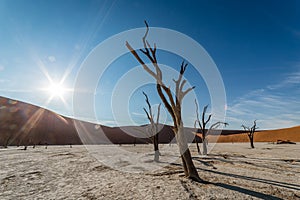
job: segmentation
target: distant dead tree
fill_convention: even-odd
[[[251,128],[249,127],[244,126],[246,125],[242,125],[242,126],[246,132],[249,138],[250,142],[250,144],[251,148],[255,148],[254,145],[254,134],[256,130],[257,129],[258,129],[256,122],[256,120],[254,120],[254,124]]]
[[[145,108],[142,109],[145,111],[145,112],[150,123],[150,137],[152,144],[153,142],[154,148],[154,161],[157,162],[159,161],[160,152],[159,151],[159,143],[158,136],[159,136],[158,132],[158,128],[160,113],[160,108],[161,104],[158,105],[157,115],[156,120],[156,122],[154,122],[154,116],[152,110],[152,108],[147,95],[144,91],[143,93],[145,97],[145,100],[148,106],[148,110]]]
[[[8,132],[7,133],[5,138],[4,136],[3,147],[6,148],[7,148],[11,141],[13,134]]]
[[[202,139],[199,135],[198,137],[198,133],[201,133],[199,132],[198,131],[198,130],[196,126],[196,124],[194,124],[195,130],[196,128],[195,136],[195,140],[194,140],[196,144],[198,154],[201,155],[201,151],[199,146],[199,142],[203,142],[202,141]],[[201,138],[201,141],[200,140]]]
[[[199,118],[198,105],[197,101],[195,98],[196,111],[196,115],[197,119],[195,120],[194,127],[197,128],[197,124],[200,127],[202,143],[203,145],[203,155],[207,155],[207,149],[208,141],[207,136],[210,132],[211,130],[216,128],[223,124],[227,127],[228,123],[219,121],[213,124],[207,129],[206,127],[210,120],[211,120],[212,115],[211,113],[205,121],[205,117],[206,113],[208,106],[208,105],[205,106],[202,113],[202,117],[201,122]],[[197,139],[196,138],[196,142],[198,153],[201,154]],[[195,134],[197,135],[197,133]],[[197,137],[199,136],[195,136]]]
[[[146,30],[142,40],[144,47],[143,49],[140,49],[140,52],[144,54],[149,60],[151,62],[154,69],[152,71],[139,55],[137,51],[127,42],[126,43],[127,48],[129,49],[131,53],[142,66],[145,71],[155,78],[156,82],[156,88],[159,95],[162,101],[172,118],[173,122],[173,130],[175,134],[181,157],[185,175],[188,178],[198,181],[202,181],[199,176],[197,170],[194,165],[188,145],[186,137],[184,133],[184,127],[181,112],[181,107],[183,98],[191,91],[195,88],[191,87],[185,90],[184,89],[184,85],[186,84],[186,80],[183,79],[183,75],[185,71],[188,64],[183,61],[181,65],[180,73],[177,80],[173,79],[176,86],[175,92],[175,98],[169,86],[168,88],[163,81],[162,72],[157,62],[156,51],[156,43],[152,48],[147,39],[149,28],[147,23],[145,20]]]

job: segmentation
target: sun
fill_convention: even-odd
[[[59,83],[53,83],[55,82],[51,83],[50,84],[48,88],[47,87],[47,91],[49,94],[51,99],[55,97],[63,98],[64,95],[66,91],[66,89],[63,85]]]
[[[42,90],[46,93],[48,97],[46,102],[45,103],[47,106],[51,101],[55,101],[59,100],[62,101],[65,106],[68,106],[66,100],[69,96],[69,92],[70,92],[74,91],[70,88],[65,87],[62,80],[60,81],[54,81],[53,79],[49,78],[48,81],[49,79],[48,85],[42,88]]]

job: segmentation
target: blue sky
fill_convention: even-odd
[[[242,124],[249,125],[257,118],[260,129],[278,128],[300,125],[300,18],[299,1],[226,1],[222,0],[214,1],[120,1],[76,1],[0,0],[0,96],[13,98],[45,107],[67,116],[73,116],[72,101],[72,91],[80,65],[93,49],[101,42],[113,35],[127,30],[144,26],[143,19],[147,20],[151,26],[169,28],[183,33],[194,39],[205,48],[216,64],[222,76],[226,90],[227,104],[227,120],[231,129],[239,129]],[[100,122],[107,125],[115,125],[110,106],[112,89],[120,77],[138,64],[129,53],[121,57],[113,63],[100,81],[95,94],[95,108],[97,117]],[[148,92],[152,104],[159,104],[159,100],[152,85],[145,85],[134,92],[129,103],[129,110],[133,121],[126,119],[119,123],[123,125],[132,123],[141,124],[148,123],[141,108],[145,105],[142,90]],[[196,86],[195,92],[201,105],[210,104],[210,98],[205,84],[201,78],[194,76],[194,71],[192,67],[187,70],[186,75],[192,85]],[[50,98],[51,94],[45,90],[49,85],[49,78],[55,82],[61,82],[68,90],[64,93],[62,98],[56,97]],[[182,58],[159,50],[159,60],[178,70]],[[184,117],[186,125],[192,126],[195,116],[193,112],[194,104],[187,102],[187,111]],[[170,123],[170,119],[166,117],[166,123]]]

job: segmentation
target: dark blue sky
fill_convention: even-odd
[[[72,90],[80,65],[94,47],[109,37],[123,31],[144,26],[143,19],[147,20],[151,26],[168,28],[184,33],[201,44],[210,55],[216,64],[222,76],[226,90],[227,102],[227,121],[231,124],[231,128],[239,128],[242,122],[250,125],[252,120],[257,119],[260,128],[275,128],[299,125],[300,113],[300,105],[299,101],[300,93],[300,5],[299,1],[227,1],[223,0],[213,1],[84,1],[41,1],[35,0],[19,1],[0,0],[0,95],[21,100],[46,107],[62,114],[72,116]],[[102,88],[106,93],[98,91],[96,96],[97,102],[101,102],[100,106],[95,106],[99,120],[108,125],[114,125],[109,105],[112,86],[122,74],[139,64],[128,54],[115,62],[107,73]],[[130,112],[135,113],[134,121],[140,124],[148,122],[143,117],[141,108],[144,104],[142,94],[139,98],[140,90],[146,90],[153,95],[153,103],[159,103],[159,99],[151,92],[151,86],[146,86],[134,93],[130,107]],[[43,90],[49,83],[49,77],[55,82],[60,82],[71,90],[66,91],[62,98],[54,98],[49,101],[49,94]],[[211,103],[203,81],[195,79],[192,68],[186,75],[191,78],[191,84],[197,84],[196,92],[202,105]],[[179,67],[181,58],[160,52],[162,62],[172,59],[169,64],[175,69]],[[193,123],[192,116],[190,120],[185,123],[189,125]],[[124,124],[129,123],[124,118]],[[49,75],[48,80],[44,73]]]

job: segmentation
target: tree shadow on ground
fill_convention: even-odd
[[[276,200],[280,200],[283,198],[280,198],[270,195],[259,192],[258,192],[251,190],[240,187],[227,184],[221,183],[210,183],[213,185],[226,189],[239,192],[250,196],[262,199]]]
[[[242,179],[252,181],[263,183],[271,185],[285,188],[295,190],[300,190],[300,185],[289,183],[282,182],[278,181],[271,180],[260,178],[251,177],[247,176],[234,174],[223,172],[216,171],[207,169],[196,168],[199,170],[203,171],[217,174],[230,177]]]
[[[231,173],[221,172],[213,170],[197,168],[198,171],[203,171],[234,178],[257,182],[266,184],[285,188],[295,190],[300,190],[300,185],[271,180],[260,178],[251,177],[242,175],[233,174]],[[215,183],[203,180],[202,180],[197,183],[205,184],[209,184],[226,189],[239,192],[250,196],[262,199],[280,200],[281,198],[259,192],[236,186],[223,183]],[[214,168],[214,165],[210,162],[205,160],[197,159],[193,159],[195,160],[202,163],[203,165]],[[182,167],[182,164],[174,163],[168,163],[171,165],[179,167]],[[184,171],[178,171],[175,172],[177,173],[181,173]]]
[[[209,156],[220,156],[226,158],[238,158],[250,160],[259,161],[266,161],[283,162],[291,162],[300,163],[300,159],[295,159],[289,158],[291,159],[274,158],[262,158],[252,157],[248,157],[243,155],[235,154],[209,154]]]
[[[227,184],[223,183],[216,183],[203,180],[199,180],[201,181],[194,181],[201,184],[209,184],[226,189],[238,192],[254,197],[262,199],[278,200],[282,199],[271,195],[251,190],[237,186]],[[256,178],[238,175],[234,174],[226,173],[210,170],[197,168],[197,170],[205,171],[218,174],[236,178],[241,178],[247,180],[261,182],[263,183],[276,185],[282,187],[284,187],[283,183],[269,180]],[[182,167],[182,165],[177,163],[170,163],[170,165],[180,167]],[[176,173],[170,173],[172,174],[179,173],[183,173],[183,170],[179,170],[177,171],[173,171]],[[169,175],[169,173],[159,173],[159,175]],[[297,190],[297,188],[292,187],[288,187],[288,188]],[[298,187],[298,185],[290,184],[297,187]],[[212,166],[211,164],[207,164],[207,166]]]
[[[228,163],[233,165],[238,163],[241,164],[245,164],[254,166],[259,168],[263,168],[273,170],[277,170],[279,169],[275,167],[271,167],[275,164],[280,164],[279,166],[284,167],[282,166],[291,168],[291,166],[285,166],[285,163],[293,163],[293,162],[298,164],[299,161],[298,160],[290,159],[266,159],[254,158],[250,158],[243,156],[230,156],[226,154],[221,155],[223,154],[218,155],[215,154],[211,155],[207,156],[209,157],[198,158],[200,157],[193,157],[193,160],[195,160],[207,166],[207,162],[211,162],[213,160],[222,161],[220,162]],[[300,173],[300,172],[289,169],[286,169],[285,172],[298,173]],[[267,163],[268,161],[268,165],[266,164],[249,162],[251,161],[256,161],[261,162],[265,161]],[[277,162],[271,165],[270,165],[270,161],[273,162]],[[238,159],[231,159],[230,161],[230,158],[240,158]],[[217,158],[219,157],[224,157],[222,158]]]

